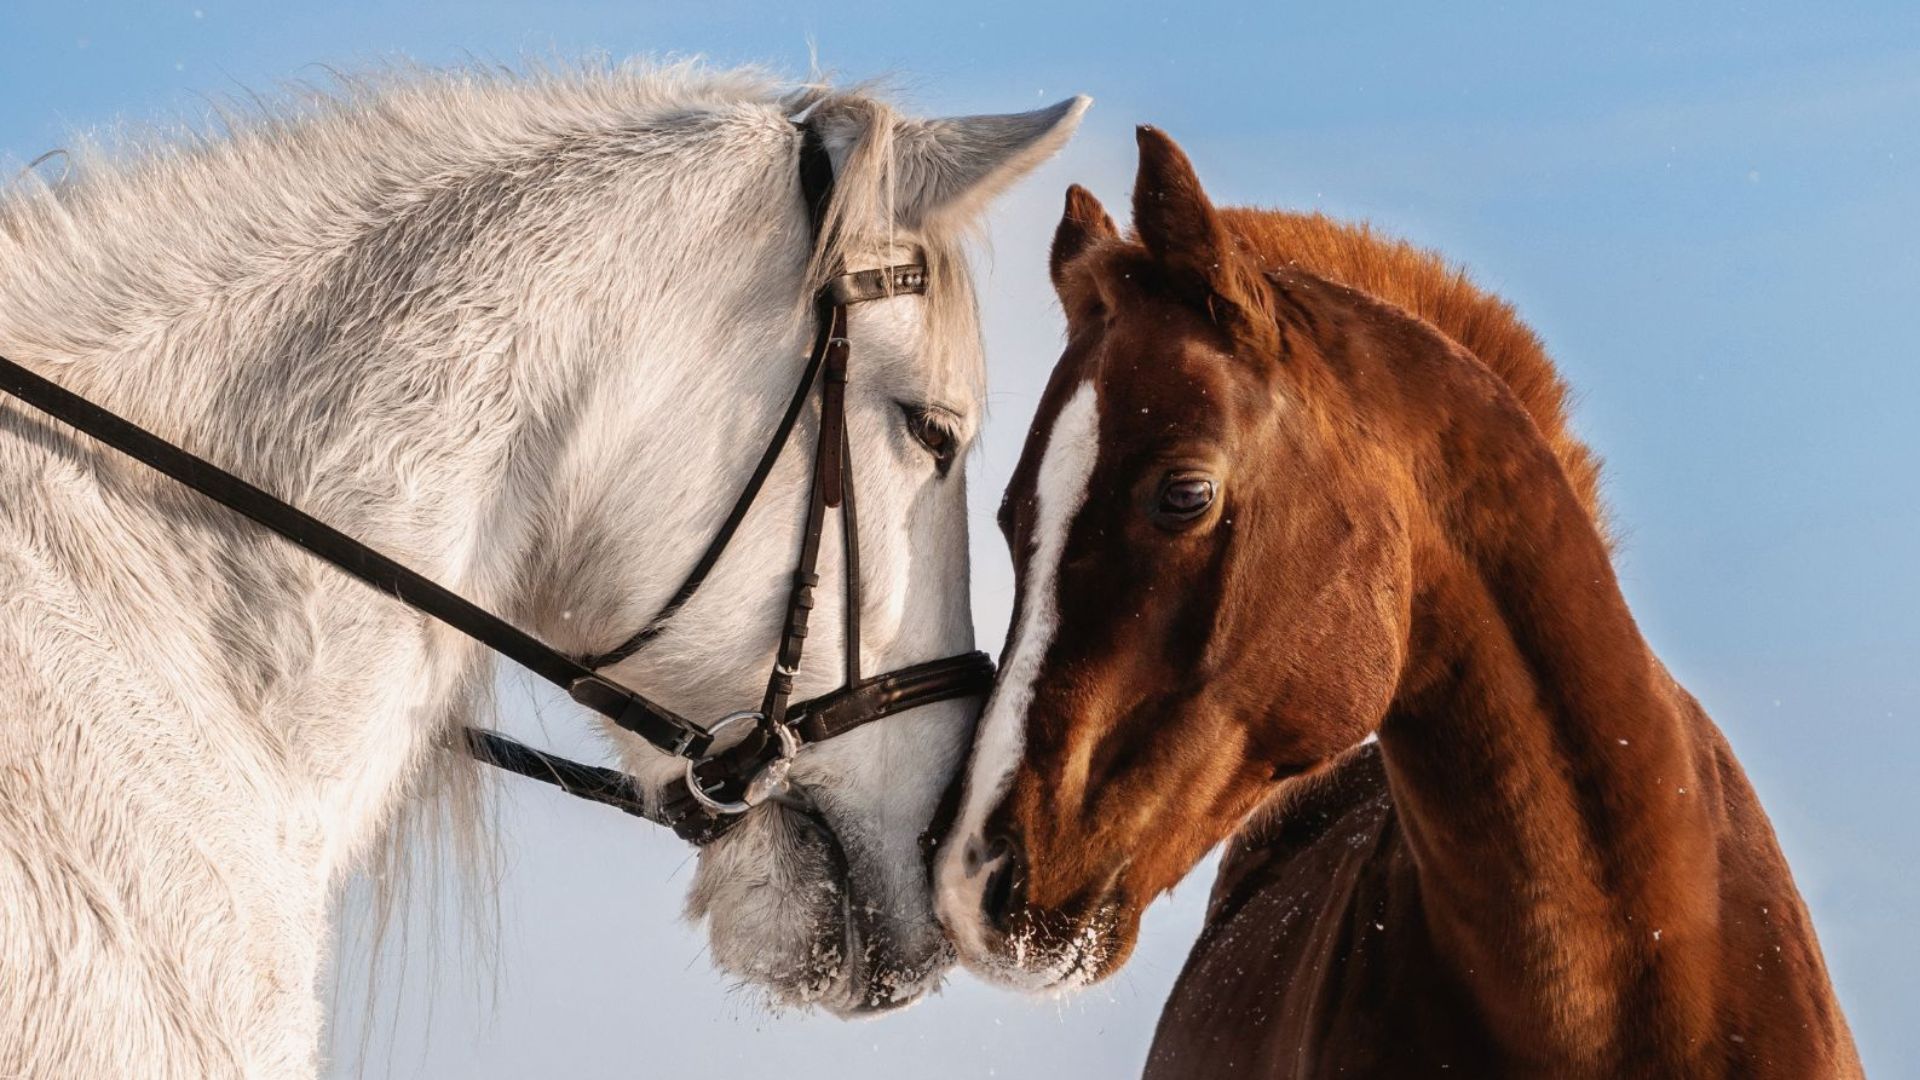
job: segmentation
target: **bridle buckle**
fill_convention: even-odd
[[[779,754],[763,765],[747,782],[740,800],[724,800],[716,798],[701,784],[696,769],[720,755],[716,752],[686,763],[684,776],[686,785],[694,800],[711,812],[724,815],[742,814],[767,801],[785,794],[790,786],[789,772],[799,749],[798,739],[790,726],[783,724],[774,727],[779,744]],[[763,713],[752,710],[728,714],[707,730],[716,741],[727,728],[742,723],[762,724],[766,721]]]

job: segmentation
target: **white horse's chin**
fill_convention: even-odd
[[[810,1003],[842,1019],[866,1018],[912,1006],[940,987],[955,958],[945,939],[936,932],[907,947],[891,933],[861,943],[859,926],[847,921],[842,939],[853,944],[846,951],[858,961],[845,966],[829,993]],[[830,937],[834,932],[830,927],[823,932]]]
[[[864,1017],[912,1005],[940,985],[954,958],[951,946],[926,907],[924,895],[918,905],[895,905],[882,899],[916,891],[913,882],[877,880],[857,849],[843,857],[834,850],[836,843],[794,811],[764,807],[702,852],[688,904],[689,917],[707,920],[712,960],[721,971],[745,980],[745,988],[762,994],[768,1007],[777,1011],[819,1009],[842,1018]],[[902,912],[922,911],[918,919]]]

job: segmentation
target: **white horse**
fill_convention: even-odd
[[[568,650],[585,654],[617,644],[660,607],[723,520],[798,378],[811,328],[808,298],[824,269],[926,261],[934,287],[853,309],[854,379],[847,408],[859,490],[866,669],[889,670],[971,648],[962,470],[909,414],[927,409],[964,449],[982,416],[983,362],[959,236],[990,197],[1055,151],[1078,123],[1084,98],[1023,115],[904,119],[867,93],[781,88],[756,75],[684,67],[516,76],[466,72],[383,76],[213,138],[93,163],[54,188],[28,180],[0,198],[0,352],[233,470]],[[300,1076],[315,1072],[330,901],[405,803],[455,760],[450,733],[486,702],[496,666],[488,652],[94,442],[0,398],[0,1076]],[[914,1001],[948,963],[914,842],[968,745],[975,704],[948,702],[889,719],[803,753],[795,769],[845,846],[852,880],[835,882],[819,839],[768,806],[701,854],[689,909],[708,920],[714,961],[788,1001],[851,1013]],[[801,429],[712,578],[651,645],[611,673],[685,715],[708,720],[755,703],[774,648],[803,516],[813,436]],[[811,252],[791,117],[806,109],[837,165],[837,250]],[[837,516],[832,517],[799,698],[834,689],[840,678]],[[679,770],[636,738],[608,728],[627,768],[662,786]],[[876,915],[845,926],[839,889]]]

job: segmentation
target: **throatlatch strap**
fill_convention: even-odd
[[[581,664],[596,670],[614,665],[634,655],[660,633],[672,618],[698,591],[744,521],[782,453],[812,393],[825,350],[817,341],[799,383],[772,437],[727,518],[675,593],[644,627],[613,649],[581,658]]]
[[[595,670],[611,666],[636,654],[654,639],[703,584],[741,526],[782,453],[812,391],[816,371],[823,356],[824,338],[830,331],[824,300],[817,297],[814,309],[816,327],[810,362],[761,458],[725,520],[672,597],[638,632],[608,651],[581,658],[582,663]],[[816,128],[802,124],[797,171],[813,249],[818,249],[834,182],[832,161]],[[825,288],[826,294],[841,305],[908,292],[925,292],[926,272],[922,265],[902,265],[857,272],[834,278]]]

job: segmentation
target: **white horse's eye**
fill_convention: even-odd
[[[901,406],[909,432],[917,442],[933,456],[940,472],[943,476],[950,468],[958,449],[959,441],[953,418],[937,408],[906,405]]]

